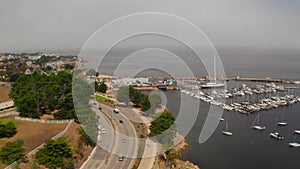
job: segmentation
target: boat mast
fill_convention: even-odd
[[[216,54],[214,52],[214,82],[216,82]]]
[[[228,121],[226,121],[226,131],[228,131]]]

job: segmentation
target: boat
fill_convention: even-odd
[[[263,125],[259,124],[259,120],[260,114],[258,114],[258,115],[255,119],[252,125],[252,128],[258,130],[260,130],[261,131],[266,129],[267,128]],[[256,122],[256,126],[255,124]]]
[[[293,134],[297,134],[300,135],[300,130],[298,129],[296,129],[293,133]]]
[[[292,147],[300,147],[300,143],[289,143],[289,146]]]
[[[216,78],[216,54],[214,54],[214,81],[212,82],[208,82],[198,85],[202,88],[220,88],[225,86],[225,84],[223,83],[215,82],[217,81]]]
[[[200,87],[203,88],[220,88],[226,86],[222,83],[214,82],[209,82],[201,84],[200,83]]]
[[[281,126],[287,126],[287,122],[280,122],[276,125]]]
[[[222,134],[226,135],[227,136],[232,136],[234,134],[232,132],[228,131],[228,122],[226,120],[226,130],[221,132],[223,133]]]
[[[284,140],[284,137],[283,136],[279,136],[281,135],[277,132],[273,132],[275,133],[270,133],[270,137],[274,138],[278,140]]]
[[[290,143],[289,144],[290,147],[300,147],[300,143],[297,143],[296,140],[296,134],[294,137],[294,142]]]

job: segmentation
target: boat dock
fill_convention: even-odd
[[[296,84],[300,84],[300,80],[296,79],[285,79],[279,78],[261,77],[242,77],[236,76],[238,77],[227,77],[223,80],[230,81],[248,81],[259,82],[263,82],[272,83],[270,82],[277,83]],[[206,76],[202,77],[198,76],[199,77],[180,77],[176,79],[180,81],[183,80],[187,80],[208,81],[213,80]]]

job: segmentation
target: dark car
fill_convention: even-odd
[[[119,109],[113,109],[113,112],[117,114],[120,112]]]

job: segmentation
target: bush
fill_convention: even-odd
[[[72,152],[70,147],[66,140],[67,139],[63,137],[56,140],[52,140],[50,139],[46,140],[44,147],[42,148],[37,152],[35,156],[39,164],[45,165],[48,168],[53,169],[58,168],[65,169],[69,169],[73,168]]]
[[[0,138],[6,137],[10,137],[14,136],[17,132],[15,124],[13,122],[9,122],[5,123],[3,122],[1,123],[0,124]]]
[[[23,140],[19,139],[14,142],[9,142],[4,145],[0,150],[0,161],[3,163],[8,165],[12,163],[17,160],[21,159],[24,155],[25,149],[21,147],[24,145]]]

